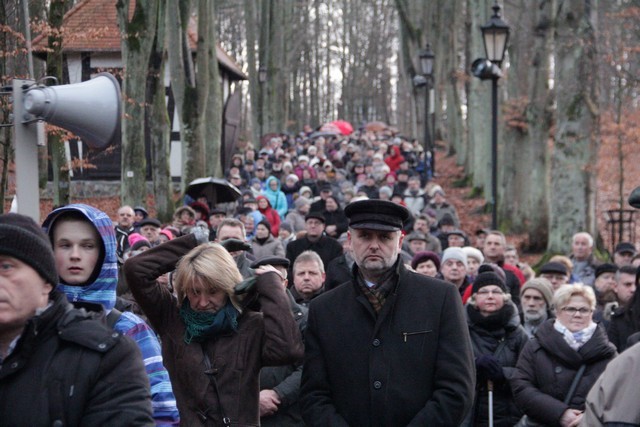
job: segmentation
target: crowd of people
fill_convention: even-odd
[[[213,205],[205,197],[187,198],[167,224],[153,217],[144,206],[121,206],[112,216],[90,205],[74,204],[52,210],[41,226],[19,214],[0,215],[0,412],[7,425],[67,424],[72,425],[151,425],[382,426],[423,425],[427,426],[640,425],[640,412],[630,397],[634,377],[625,376],[625,368],[636,372],[640,355],[640,295],[636,291],[640,258],[633,243],[621,242],[608,263],[593,256],[593,236],[577,231],[564,254],[550,258],[537,272],[519,260],[517,249],[500,230],[464,230],[456,210],[443,188],[435,183],[417,143],[391,133],[362,133],[352,137],[275,136],[257,152],[250,148],[234,156],[224,177],[241,191],[239,199]]]

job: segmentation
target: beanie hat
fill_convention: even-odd
[[[605,263],[600,265],[595,268],[595,278],[597,278],[601,275],[605,273],[616,273],[618,270],[618,266],[614,264],[610,263]]]
[[[444,264],[447,260],[452,259],[460,261],[464,264],[465,268],[467,267],[467,256],[465,252],[461,248],[457,247],[449,247],[443,252],[442,257],[442,264]]]
[[[481,272],[476,278],[473,283],[472,290],[472,294],[476,294],[481,288],[492,285],[500,287],[502,291],[506,292],[506,287],[504,281],[496,273],[492,272]]]
[[[484,261],[484,257],[482,253],[479,249],[469,246],[467,246],[462,248],[462,249],[465,253],[467,255],[467,259],[470,257],[476,259],[481,265]]]
[[[143,247],[151,248],[150,242],[147,239],[143,238],[141,239],[136,241],[131,247],[131,251],[135,251],[139,250]]]
[[[6,214],[0,215],[0,254],[13,257],[25,263],[38,272],[39,275],[48,283],[54,286],[58,284],[58,275],[54,255],[49,238],[38,224],[31,218],[27,216],[15,213]]]
[[[430,251],[420,251],[422,252],[417,252],[414,256],[411,261],[411,267],[414,269],[420,264],[428,260],[432,261],[439,272],[440,268],[440,259],[438,255],[434,252]]]
[[[160,234],[162,234],[166,236],[169,240],[173,240],[174,236],[173,232],[165,228],[160,231]]]
[[[139,233],[134,233],[136,232],[129,234],[128,239],[129,246],[131,247],[137,242],[142,239],[146,240],[146,238]]]
[[[299,208],[307,204],[311,205],[311,201],[307,197],[303,196],[299,196],[295,201],[294,204],[295,208]]]
[[[506,274],[504,270],[498,265],[494,263],[486,263],[479,266],[477,274],[479,274],[485,272],[492,272],[496,274],[506,283]]]
[[[542,295],[548,308],[551,307],[554,291],[552,285],[548,280],[544,278],[539,277],[531,279],[525,283],[521,289],[520,296],[522,296],[526,290],[531,288],[539,291]]]

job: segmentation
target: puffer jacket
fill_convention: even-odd
[[[165,243],[128,259],[124,266],[125,276],[136,299],[155,329],[162,337],[162,349],[165,365],[170,372],[183,426],[222,426],[221,409],[234,426],[259,426],[259,373],[262,366],[285,365],[297,362],[302,358],[303,350],[301,336],[290,310],[289,302],[283,288],[280,276],[275,273],[267,273],[259,276],[255,285],[262,312],[246,310],[239,316],[237,330],[200,343],[194,341],[188,344],[184,340],[186,326],[182,319],[176,298],[169,289],[156,284],[156,278],[174,269],[180,258],[198,245],[195,235],[187,235]],[[209,368],[214,372],[218,391],[205,373]],[[209,356],[211,368],[207,367],[203,352]]]
[[[529,338],[520,324],[517,308],[512,302],[507,302],[499,312],[490,316],[483,318],[475,308],[469,304],[466,305],[467,320],[475,359],[483,355],[493,355],[500,363],[504,377],[504,381],[493,381],[493,403],[494,425],[510,427],[517,423],[522,414],[515,405],[509,381],[513,376],[518,358]],[[477,381],[475,401],[469,425],[478,426],[488,425],[488,386],[487,381]]]
[[[150,426],[155,424],[152,416],[149,386],[140,354],[133,341],[113,331],[85,311],[74,309],[62,293],[52,292],[50,306],[42,314],[31,319],[26,326],[14,350],[0,364],[0,424],[8,426],[38,426],[53,425],[76,426]]]
[[[573,350],[565,341],[563,336],[554,328],[555,319],[550,319],[540,326],[532,339],[526,344],[517,363],[516,370],[511,382],[516,404],[532,420],[551,426],[558,426],[562,414],[569,408],[584,410],[586,397],[590,389],[607,365],[616,356],[616,349],[608,340],[605,332],[601,327],[597,327],[592,337],[577,351]],[[586,364],[586,368],[573,396],[568,405],[563,402],[576,374],[582,364]]]
[[[58,292],[63,292],[71,303],[86,307],[83,303],[101,304],[108,314],[114,307],[116,302],[116,289],[118,281],[118,270],[116,252],[116,240],[112,222],[107,214],[91,206],[82,204],[72,204],[54,210],[48,215],[43,224],[44,231],[53,239],[53,226],[58,218],[62,215],[70,213],[80,214],[96,228],[104,246],[104,256],[100,265],[96,265],[94,273],[87,283],[81,286],[72,286],[62,282],[56,288]],[[163,364],[160,345],[155,333],[143,319],[131,312],[123,312],[114,325],[114,330],[133,339],[137,343],[142,355],[145,367],[151,386],[154,417],[158,425],[177,425],[180,419],[175,400],[169,375]]]
[[[281,183],[279,179],[273,176],[267,178],[265,191],[264,189],[263,193],[265,197],[266,196],[270,203],[271,207],[277,211],[280,217],[281,222],[282,220],[283,222],[289,209],[289,204],[287,198],[285,194],[281,188]],[[270,186],[272,181],[277,181],[277,189],[273,191]]]

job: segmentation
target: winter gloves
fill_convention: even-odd
[[[489,354],[478,356],[475,360],[477,375],[479,381],[483,381],[490,380],[495,382],[502,381],[505,379],[503,372],[502,367],[500,363],[493,355]]]

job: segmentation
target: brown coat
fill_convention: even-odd
[[[291,364],[302,357],[303,347],[298,328],[290,312],[290,306],[277,273],[267,273],[259,276],[256,288],[259,295],[262,312],[245,311],[238,319],[238,331],[211,339],[202,345],[195,342],[187,345],[184,341],[185,326],[180,316],[176,299],[167,288],[156,284],[155,278],[172,270],[180,258],[197,245],[195,236],[188,235],[163,244],[129,259],[125,264],[125,275],[132,292],[154,328],[161,337],[164,363],[170,375],[180,414],[182,425],[222,425],[218,403],[213,384],[205,374],[206,366],[203,350],[208,354],[220,394],[220,401],[225,414],[234,426],[259,426],[259,371],[264,366]]]

